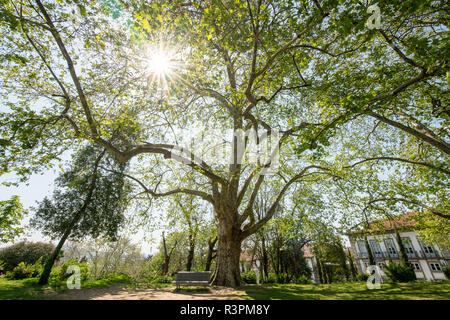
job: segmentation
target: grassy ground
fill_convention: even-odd
[[[380,289],[368,290],[365,282],[338,284],[324,284],[316,285],[312,284],[304,285],[288,284],[256,285],[251,285],[241,288],[245,293],[242,298],[250,300],[351,300],[429,300],[450,300],[450,281],[444,282],[428,282],[396,283],[398,284],[386,283],[382,284]]]
[[[37,278],[26,279],[22,280],[9,280],[5,278],[0,278],[0,300],[20,300],[24,299],[28,300],[41,299],[48,299],[51,295],[64,292],[68,290],[65,281],[51,286],[40,286],[37,284],[38,280]],[[107,287],[116,283],[127,281],[121,277],[116,277],[109,279],[104,279],[92,281],[86,281],[81,284],[83,289],[100,288]]]
[[[444,282],[420,282],[392,284],[388,283],[383,284],[381,289],[368,290],[364,282],[341,284],[323,284],[319,285],[309,284],[305,285],[287,284],[249,285],[237,289],[237,293],[236,298],[241,298],[251,300],[295,300],[299,299],[304,300],[415,300],[419,299],[442,300],[450,300],[450,281]],[[46,286],[42,287],[37,285],[37,279],[13,280],[8,280],[4,278],[0,278],[0,300],[17,299],[50,299],[57,293],[62,293],[67,291],[65,283],[61,283],[57,286]],[[107,280],[105,279],[93,281],[89,281],[82,283],[82,290],[96,288],[104,288],[119,282],[123,282],[124,287],[133,287],[130,283],[126,283],[123,278],[118,277]],[[199,290],[210,289],[206,288],[183,288],[182,292],[195,294]],[[148,288],[171,287],[171,284],[162,284],[158,286],[151,284],[144,286]]]

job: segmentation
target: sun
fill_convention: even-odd
[[[173,83],[173,81],[177,71],[180,67],[180,62],[175,50],[161,43],[160,44],[152,47],[147,47],[147,48],[144,60],[145,73],[147,76],[149,88],[155,86],[160,89],[167,90],[169,89],[169,83]]]
[[[158,50],[158,51],[151,53],[148,62],[148,71],[159,77],[163,77],[169,75],[173,66],[172,65],[170,57],[168,53],[161,50]]]

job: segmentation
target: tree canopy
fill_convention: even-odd
[[[308,186],[328,179],[329,183],[346,175],[342,167],[356,165],[342,160],[345,155],[356,161],[384,160],[411,164],[421,180],[427,182],[448,179],[448,77],[448,4],[444,1],[414,0],[379,1],[381,28],[368,28],[368,3],[352,0],[164,1],[12,1],[2,0],[0,15],[1,91],[7,110],[0,114],[2,133],[0,144],[2,173],[14,172],[22,179],[55,163],[62,152],[86,140],[103,148],[120,162],[134,164],[126,176],[152,198],[183,194],[201,198],[212,206],[218,229],[218,250],[214,284],[232,286],[241,283],[238,266],[241,242],[262,228],[274,215],[286,195],[292,195],[294,185]],[[390,141],[377,140],[369,159],[355,132],[375,132],[371,119],[389,128],[401,146],[420,146],[419,152],[390,155]],[[253,129],[257,149],[269,141],[276,147],[254,161],[242,162],[243,151],[252,149],[251,138],[239,134]],[[264,185],[273,185],[274,195],[262,216],[255,215],[255,202]],[[421,171],[423,167],[434,170],[431,176]],[[381,199],[393,198],[383,193]]]

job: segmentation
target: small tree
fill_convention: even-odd
[[[25,209],[23,207],[18,196],[14,195],[8,200],[0,201],[0,242],[6,243],[14,240],[18,236],[23,233],[23,229],[19,225],[24,216],[29,212]]]
[[[32,221],[32,225],[42,230],[44,234],[48,235],[54,238],[60,237],[59,242],[51,256],[47,261],[38,284],[47,284],[51,269],[59,252],[67,239],[79,239],[89,235],[96,239],[101,235],[115,240],[119,226],[124,222],[123,212],[126,204],[126,187],[123,174],[125,167],[117,163],[114,159],[105,157],[105,152],[91,146],[87,146],[81,149],[75,156],[71,168],[56,179],[56,185],[58,189],[54,192],[52,200],[45,198],[39,205]]]

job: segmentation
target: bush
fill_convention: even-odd
[[[361,274],[357,274],[356,279],[357,281],[366,282],[369,277],[369,275],[365,273],[359,273]]]
[[[6,275],[8,279],[18,280],[37,277],[39,276],[42,270],[42,266],[34,264],[29,264],[24,262],[20,262],[12,271],[8,271]]]
[[[443,268],[443,271],[447,279],[450,280],[450,267],[448,266],[447,266]]]
[[[145,279],[149,282],[153,284],[165,284],[172,283],[174,277],[167,275],[162,275],[154,274],[149,276]]]
[[[4,263],[4,271],[12,271],[16,267],[22,262],[29,264],[34,264],[41,258],[43,259],[40,261],[46,261],[53,251],[54,247],[51,243],[35,242],[37,243],[23,241],[7,247],[0,251],[0,258]]]
[[[86,262],[79,263],[77,260],[70,260],[66,262],[60,267],[59,274],[59,279],[63,281],[64,280],[68,279],[73,273],[67,273],[69,266],[74,265],[79,267],[80,269],[80,276],[81,276],[80,280],[82,281],[86,281],[91,278],[91,274],[90,273],[89,268]]]
[[[295,282],[297,284],[311,284],[312,282],[309,277],[305,275],[302,275],[298,277]]]
[[[263,282],[265,283],[277,283],[277,278],[275,274],[273,273],[269,273],[269,274],[268,278]]]
[[[2,271],[3,273],[5,267],[5,263],[1,260],[0,261],[0,274],[2,274]]]
[[[288,283],[288,275],[285,273],[281,273],[277,275],[277,283],[282,284],[284,284]]]
[[[241,278],[245,283],[250,284],[256,284],[257,281],[255,272],[256,271],[252,270],[247,271],[249,272],[241,273]]]
[[[409,282],[413,281],[417,279],[414,271],[412,267],[411,266],[407,266],[400,264],[394,263],[389,264],[391,265],[386,265],[385,268],[385,272],[387,276],[391,281],[396,282]]]

